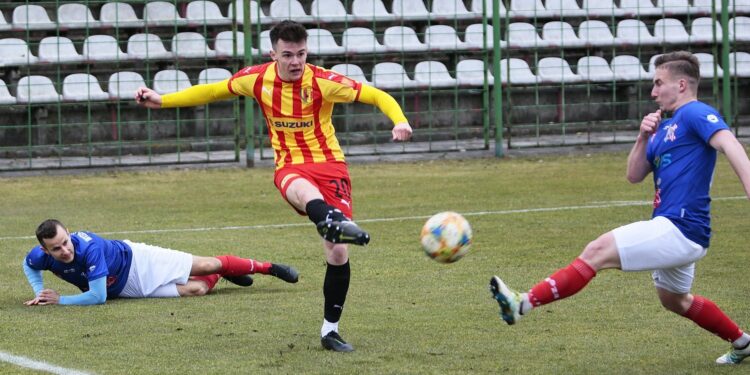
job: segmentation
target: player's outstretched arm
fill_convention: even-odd
[[[740,142],[735,137],[730,130],[719,130],[710,138],[709,142],[712,147],[725,154],[731,166],[743,185],[747,197],[750,199],[750,161],[744,148]]]
[[[161,95],[150,89],[146,87],[141,87],[136,90],[135,97],[136,103],[143,106],[147,108],[156,109],[161,108],[162,104],[162,100]]]
[[[229,80],[222,81],[208,84],[199,84],[178,92],[163,95],[163,96],[148,88],[142,87],[137,90],[135,94],[135,99],[137,103],[146,107],[154,109],[163,108],[189,107],[207,104],[215,101],[227,99],[237,96],[229,90]]]
[[[50,289],[45,289],[40,292],[35,299],[24,303],[28,306],[35,305],[53,305],[57,304],[64,305],[87,305],[104,304],[107,298],[106,287],[106,277],[101,277],[97,279],[89,282],[89,290],[80,294],[63,296],[54,290]]]
[[[377,106],[395,125],[392,131],[393,141],[406,141],[410,139],[412,134],[412,129],[402,111],[399,105],[391,95],[379,89],[368,85],[362,84],[359,99],[360,102]]]

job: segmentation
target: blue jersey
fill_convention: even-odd
[[[710,222],[710,197],[709,192],[718,152],[708,143],[710,139],[717,131],[729,128],[718,112],[707,104],[698,101],[694,101],[681,106],[672,117],[661,122],[657,131],[650,137],[647,149],[647,159],[652,166],[655,192],[653,217],[662,216],[671,220],[682,233],[689,239],[704,247],[708,247],[711,233]]]
[[[41,271],[48,270],[57,276],[79,288],[83,292],[88,291],[88,282],[107,276],[107,292],[108,298],[117,297],[124,287],[126,283],[132,259],[132,251],[128,245],[121,241],[105,239],[91,232],[76,232],[69,235],[74,247],[74,261],[68,264],[60,262],[44,252],[39,245],[34,248],[26,256],[26,263],[30,268]]]

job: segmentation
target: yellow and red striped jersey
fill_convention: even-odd
[[[334,103],[348,103],[357,100],[361,89],[361,84],[338,73],[307,63],[302,78],[293,82],[284,81],[278,76],[275,61],[264,64],[246,67],[237,72],[228,82],[228,89],[235,95],[241,95],[255,98],[266,119],[270,141],[275,153],[275,163],[277,169],[290,164],[296,164],[344,161],[344,155],[338,142],[331,119]]]

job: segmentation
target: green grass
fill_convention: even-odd
[[[650,217],[651,181],[634,186],[624,181],[625,153],[602,155],[351,165],[356,217],[374,238],[368,248],[351,248],[352,281],[340,333],[357,348],[350,354],[327,353],[319,345],[325,260],[313,226],[290,209],[273,186],[271,169],[220,169],[7,178],[0,180],[0,315],[3,319],[0,351],[67,367],[102,374],[219,374],[252,373],[418,374],[515,373],[535,374],[668,373],[693,374],[734,372],[714,365],[713,361],[729,346],[685,319],[661,309],[648,273],[601,272],[581,294],[538,309],[513,328],[498,319],[497,306],[486,289],[490,275],[499,274],[512,286],[524,290],[571,261],[590,240],[617,226]],[[59,218],[73,230],[133,233],[109,235],[205,255],[228,253],[292,264],[301,271],[300,283],[291,285],[260,275],[248,290],[221,282],[213,294],[201,298],[114,300],[97,307],[25,307],[21,303],[33,296],[20,267],[24,256],[36,241],[30,237],[38,223],[48,217]],[[694,292],[712,299],[742,326],[750,324],[747,289],[742,284],[748,262],[747,200],[733,199],[714,201],[714,236],[708,256],[698,264]],[[427,258],[418,246],[418,234],[424,217],[446,209],[466,213],[475,233],[473,251],[456,264],[442,265]],[[720,158],[713,189],[714,198],[743,196],[742,187],[724,159]],[[618,201],[641,201],[645,204],[604,208],[584,208],[538,212],[507,212],[514,210],[595,205]],[[71,294],[73,288],[45,273],[46,285]],[[0,361],[0,373],[33,373]],[[247,228],[180,231],[192,228],[218,228],[236,226]],[[290,227],[251,228],[271,224],[296,224]],[[157,234],[144,230],[174,229]]]

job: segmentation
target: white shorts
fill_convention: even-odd
[[[655,286],[676,293],[688,293],[691,288],[694,276],[695,262],[705,256],[707,249],[685,237],[682,233],[669,219],[658,216],[650,220],[637,222],[616,228],[612,232],[614,236],[623,271],[631,271],[654,270],[652,276]]]
[[[119,297],[128,298],[161,297],[180,297],[176,286],[187,283],[192,266],[193,256],[187,253],[145,244],[131,242],[126,240],[124,241],[132,250],[133,256],[126,284]]]

